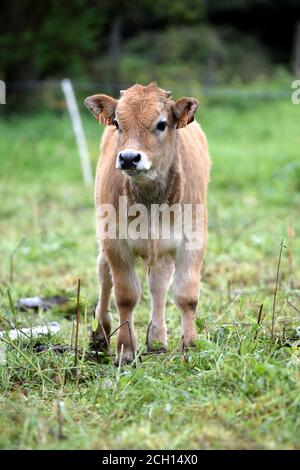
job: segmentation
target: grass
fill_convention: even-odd
[[[300,250],[300,162],[299,108],[286,100],[247,101],[238,103],[204,102],[198,116],[208,136],[213,165],[209,196],[210,231],[198,312],[199,339],[196,350],[181,354],[178,349],[180,329],[179,315],[169,294],[167,305],[167,320],[170,340],[168,354],[143,356],[137,367],[114,368],[109,361],[99,364],[80,353],[75,374],[73,352],[58,355],[49,349],[38,354],[33,350],[34,339],[21,338],[11,344],[1,343],[0,360],[0,447],[18,449],[90,449],[127,448],[290,449],[299,448],[300,428],[299,352],[297,334],[300,321]],[[40,325],[51,320],[59,321],[62,329],[56,336],[41,339],[42,343],[70,344],[72,325],[76,312],[77,278],[81,279],[81,319],[79,337],[81,351],[85,349],[88,328],[92,321],[92,307],[97,299],[95,222],[92,191],[84,187],[70,123],[66,113],[43,113],[36,115],[11,116],[0,121],[0,161],[0,329],[8,329],[7,320],[18,327]],[[71,298],[69,308],[43,312],[14,312],[10,305],[8,289],[14,302],[21,297],[63,294]],[[144,348],[150,301],[148,290],[144,282],[142,300],[135,314],[140,350]],[[88,114],[82,111],[94,168],[96,163],[101,129]],[[279,251],[282,238],[284,242],[276,301],[274,339],[271,336],[274,292]],[[259,326],[256,320],[262,303],[262,321]],[[117,327],[117,313],[113,304],[112,315]],[[139,266],[140,275],[145,281],[145,271]]]

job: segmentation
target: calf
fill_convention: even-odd
[[[191,347],[197,338],[196,321],[196,310],[199,294],[200,272],[206,243],[207,223],[206,198],[210,165],[206,139],[200,125],[193,119],[199,104],[196,99],[185,97],[173,102],[169,92],[162,90],[155,83],[145,86],[135,85],[121,93],[120,100],[101,94],[86,98],[85,104],[100,122],[108,126],[103,134],[100,159],[97,167],[95,193],[97,216],[97,230],[100,241],[100,254],[98,260],[98,270],[100,286],[100,297],[96,310],[98,328],[94,337],[101,348],[108,348],[108,337],[111,331],[111,320],[109,309],[111,291],[113,287],[121,325],[117,339],[117,361],[130,362],[134,360],[137,344],[133,321],[133,310],[140,300],[141,287],[134,270],[136,257],[143,258],[148,266],[148,277],[152,301],[151,316],[147,336],[147,351],[167,350],[167,331],[164,314],[167,292],[173,272],[174,301],[181,313],[182,325],[182,347]],[[162,228],[163,212],[169,210],[170,235],[165,237]],[[192,206],[190,221],[183,228],[184,208]],[[158,208],[159,215],[155,225],[151,217],[153,207]],[[139,230],[129,230],[131,223],[131,228],[139,226]],[[124,221],[129,229],[124,231]],[[198,209],[202,209],[200,218]]]

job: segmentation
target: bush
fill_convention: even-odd
[[[152,79],[165,82],[167,78],[171,85],[180,82],[186,84],[191,84],[199,81],[207,85],[216,84],[232,81],[249,82],[258,77],[270,74],[271,67],[263,48],[256,39],[241,34],[232,28],[218,29],[203,24],[199,26],[174,28],[170,27],[163,31],[143,32],[128,41],[124,44],[120,68],[121,79],[125,84],[134,81],[146,82]],[[245,54],[250,50],[255,50],[255,55]]]

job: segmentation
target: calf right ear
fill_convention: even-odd
[[[102,94],[97,94],[99,95],[94,95],[86,98],[84,101],[85,106],[86,106],[101,124],[106,125],[112,125],[115,114],[116,107],[118,102],[113,98],[109,96]]]
[[[178,99],[172,107],[172,111],[176,122],[176,128],[180,128],[184,127],[193,121],[194,121],[194,116],[196,112],[199,105],[198,101],[194,98],[188,97],[185,97]]]

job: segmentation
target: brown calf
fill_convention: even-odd
[[[147,341],[148,352],[157,349],[165,350],[167,346],[167,331],[164,314],[167,291],[174,270],[174,300],[181,313],[182,323],[182,345],[191,346],[197,337],[196,324],[196,310],[199,294],[200,273],[205,246],[207,228],[206,195],[209,177],[210,163],[205,135],[194,118],[199,103],[193,98],[182,98],[174,102],[168,93],[152,83],[147,86],[135,85],[122,93],[119,101],[105,95],[96,95],[86,98],[85,104],[101,123],[108,125],[102,137],[101,154],[97,169],[95,193],[97,216],[97,229],[100,240],[100,253],[98,261],[98,269],[100,285],[100,297],[96,312],[99,325],[96,335],[98,343],[103,347],[107,346],[105,337],[111,332],[111,320],[109,312],[110,295],[113,286],[121,324],[128,319],[130,327],[126,324],[119,329],[117,340],[117,361],[132,362],[137,345],[133,322],[133,310],[139,301],[141,288],[134,270],[135,257],[142,257],[149,266],[149,285],[152,298],[152,308]],[[153,222],[149,218],[150,208],[162,204],[166,207],[179,207],[180,214],[186,205],[193,206],[191,230],[192,236],[184,232],[177,237],[175,226],[175,215],[171,211],[169,219],[171,227],[170,237],[163,237],[161,230],[161,211],[159,218],[159,229],[155,236],[149,235]],[[135,213],[139,213],[140,235],[123,234],[119,220],[134,221],[133,213],[120,206],[121,197],[139,209]],[[196,219],[195,206],[204,208],[200,226]],[[188,240],[194,239],[196,235],[202,242],[187,250]],[[110,223],[111,229],[109,237],[107,228]],[[140,207],[147,209],[140,211]]]

